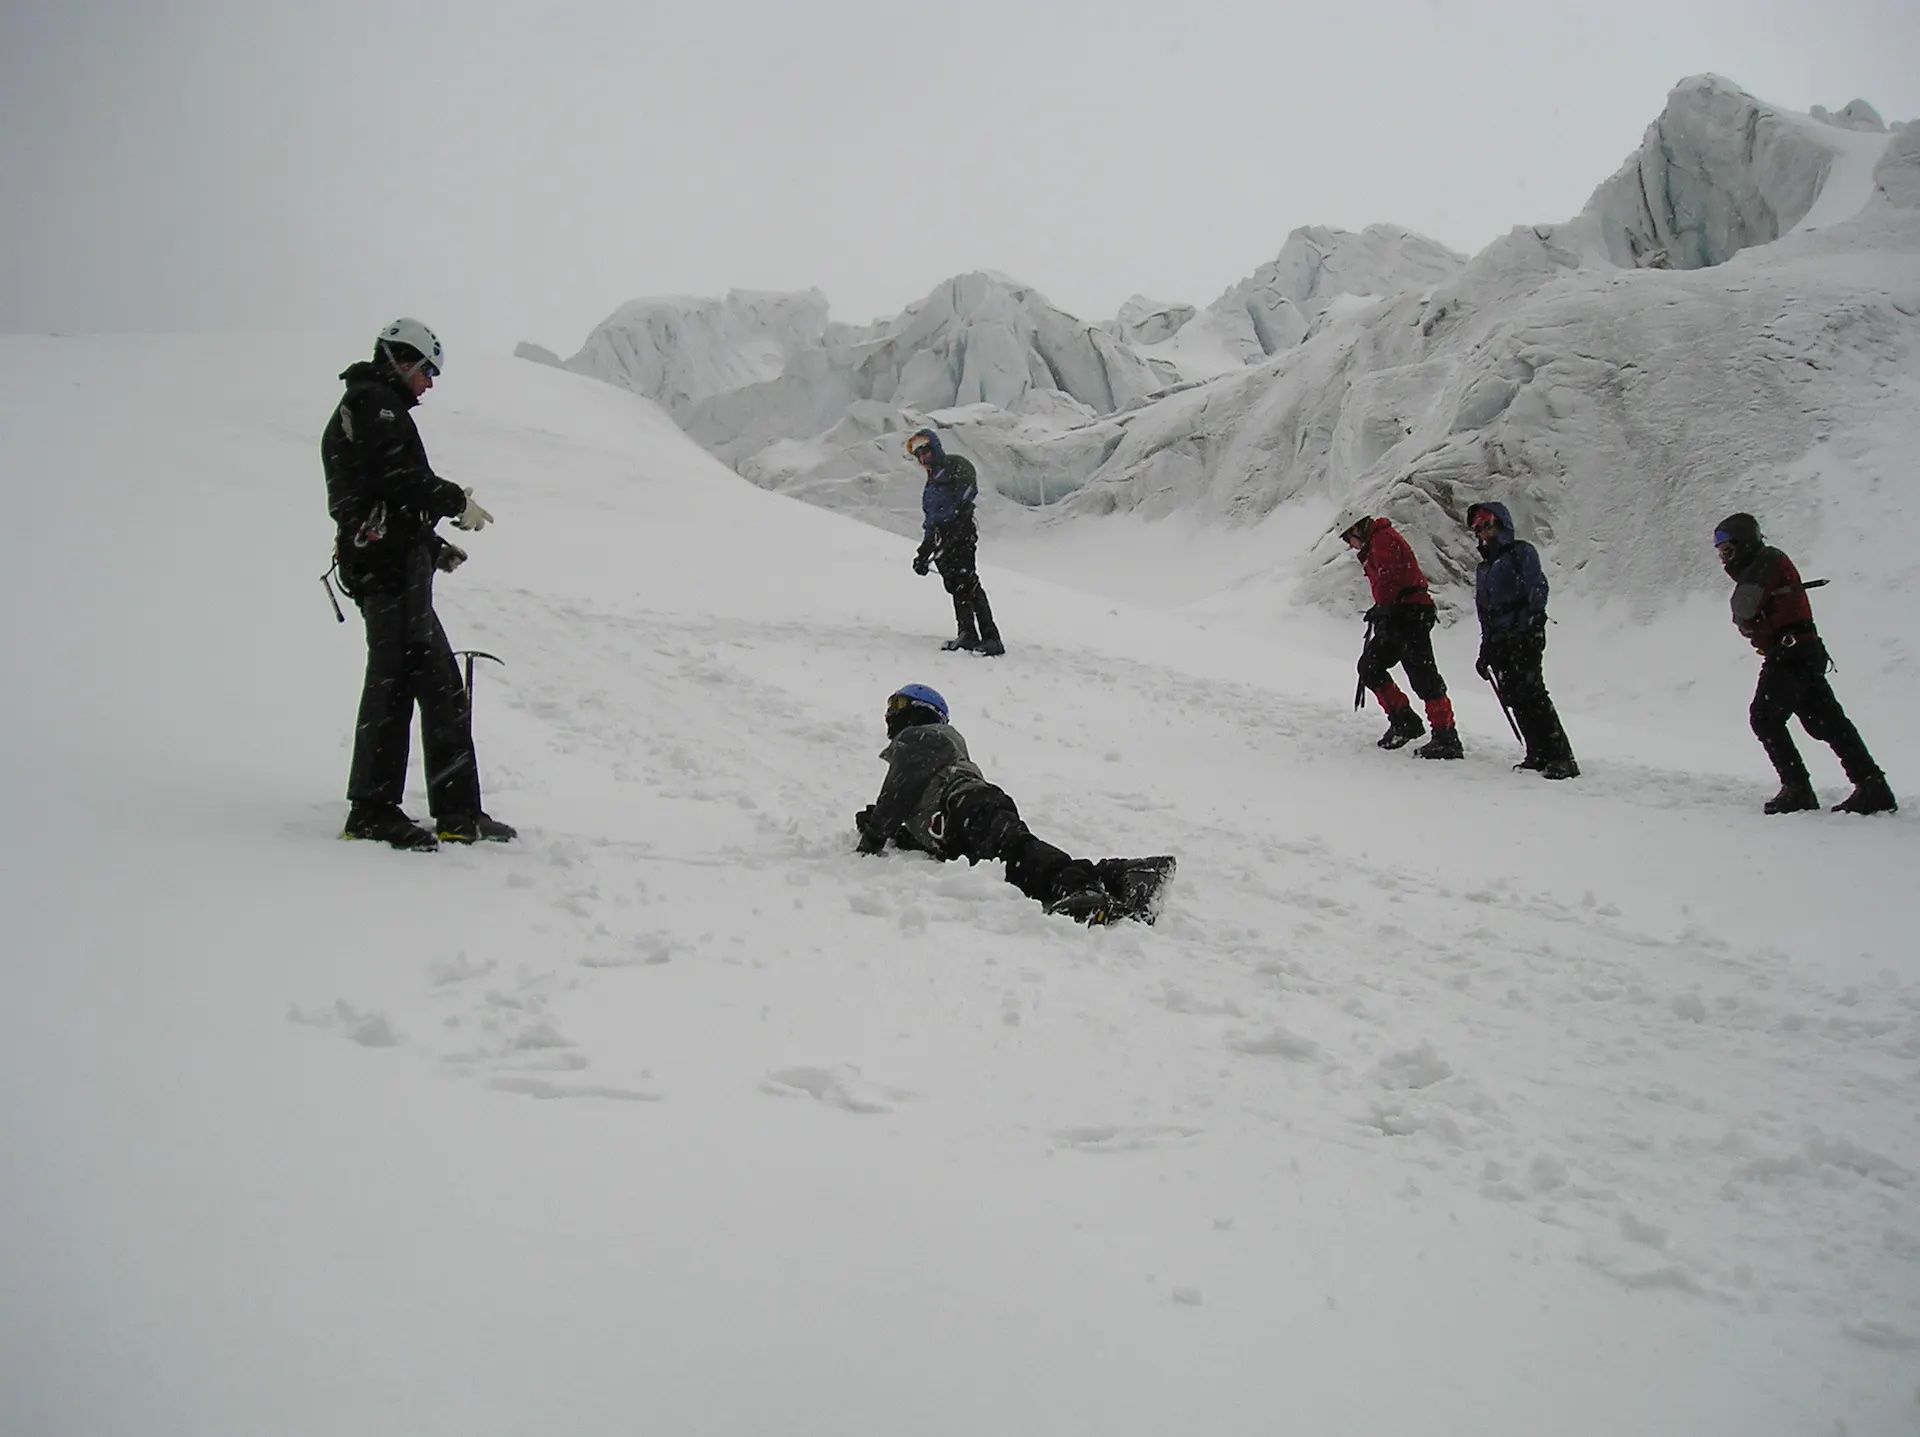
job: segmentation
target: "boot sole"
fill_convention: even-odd
[[[381,843],[402,852],[434,852],[439,846],[438,839],[429,834],[431,841],[423,843],[413,842],[398,842],[373,835],[360,835],[342,831],[337,837],[342,841]]]

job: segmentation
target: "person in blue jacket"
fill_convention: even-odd
[[[974,467],[966,458],[945,453],[937,435],[930,429],[921,429],[909,436],[905,448],[926,472],[922,501],[924,521],[923,538],[912,564],[915,573],[924,576],[931,566],[937,567],[952,601],[957,625],[957,637],[943,644],[944,649],[976,652],[989,656],[1004,655],[1005,649],[976,569],[977,529],[973,511],[979,488]]]
[[[1517,539],[1508,509],[1500,502],[1477,502],[1468,507],[1465,519],[1477,542],[1481,558],[1475,574],[1476,606],[1482,633],[1476,673],[1493,681],[1521,736],[1527,752],[1517,768],[1534,771],[1551,780],[1576,778],[1580,771],[1542,676],[1549,586],[1533,544]]]

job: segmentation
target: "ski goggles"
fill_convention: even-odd
[[[886,706],[887,715],[902,713],[919,705],[920,701],[908,695],[897,693],[889,697]]]
[[[907,452],[916,460],[922,460],[933,451],[933,442],[927,435],[916,433],[907,440],[905,447]]]

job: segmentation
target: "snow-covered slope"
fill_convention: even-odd
[[[420,413],[433,456],[499,516],[440,594],[451,635],[507,657],[476,694],[489,805],[524,831],[517,846],[412,856],[335,840],[361,651],[315,583],[328,539],[314,441],[361,335],[328,342],[259,339],[0,339],[0,466],[4,466],[6,957],[0,961],[0,1206],[7,1232],[0,1371],[8,1437],[272,1434],[1218,1432],[1750,1436],[1902,1430],[1920,1335],[1920,985],[1909,962],[1920,833],[1895,744],[1911,693],[1838,679],[1910,805],[1894,819],[1762,818],[1763,760],[1741,730],[1752,660],[1706,600],[1614,654],[1608,625],[1570,609],[1549,662],[1589,677],[1562,697],[1587,776],[1567,786],[1519,777],[1492,702],[1458,693],[1469,759],[1440,766],[1373,749],[1374,718],[1349,713],[1351,633],[1302,610],[1258,639],[986,567],[1012,653],[997,663],[938,653],[946,603],[889,535],[739,483],[644,400],[539,364],[461,356]],[[908,678],[941,686],[976,754],[1042,834],[1085,853],[1175,851],[1184,867],[1160,926],[1089,932],[1044,915],[985,868],[852,855],[850,815],[878,786],[881,699]],[[1217,552],[1122,517],[1154,542],[1132,581],[1212,585]],[[1913,520],[1908,490],[1883,485],[1874,503],[1890,528]],[[1441,634],[1442,665],[1464,673],[1461,635]]]
[[[1230,521],[1257,520],[1304,499],[1330,513],[1349,502],[1370,502],[1414,536],[1431,573],[1458,593],[1473,556],[1459,516],[1473,498],[1502,497],[1575,585],[1594,598],[1624,599],[1644,614],[1686,590],[1719,584],[1701,541],[1717,517],[1740,507],[1806,530],[1871,535],[1848,474],[1876,483],[1897,471],[1920,378],[1920,214],[1902,188],[1920,136],[1857,134],[1771,111],[1713,79],[1681,85],[1639,159],[1601,187],[1582,215],[1564,226],[1513,230],[1424,297],[1410,293],[1342,311],[1299,347],[1257,369],[1165,398],[1112,426],[1116,440],[1067,505],[1084,512],[1197,510]],[[1344,551],[1329,537],[1303,560],[1276,555],[1298,597],[1326,602],[1349,591]],[[1652,151],[1671,156],[1642,233],[1622,192],[1650,171]],[[1827,176],[1839,187],[1823,224],[1793,228],[1811,213]],[[1610,251],[1652,259],[1656,243],[1672,268],[1620,268]],[[1752,153],[1728,149],[1744,133]]]
[[[1297,518],[1373,503],[1408,530],[1451,605],[1460,602],[1473,555],[1459,516],[1473,497],[1503,497],[1575,592],[1644,615],[1720,581],[1701,540],[1723,513],[1742,507],[1839,547],[1876,531],[1855,493],[1900,472],[1920,376],[1920,212],[1910,194],[1916,127],[1886,128],[1863,102],[1821,119],[1765,103],[1710,74],[1681,81],[1637,149],[1571,221],[1517,227],[1468,261],[1397,227],[1296,230],[1279,255],[1204,310],[1137,298],[1106,326],[1073,331],[1090,344],[1120,346],[1126,383],[1070,380],[1066,365],[1046,369],[1006,314],[1024,314],[1006,287],[977,276],[949,285],[876,344],[885,358],[868,371],[814,350],[775,380],[715,396],[683,421],[698,440],[756,483],[902,531],[914,526],[919,475],[899,450],[900,432],[932,419],[980,466],[989,538],[1021,544],[1036,525],[1122,513],[1240,526],[1278,521],[1287,538],[1261,569],[1222,574],[1222,590],[1245,581],[1291,602],[1344,606],[1352,585],[1345,553],[1334,541],[1296,542]],[[978,347],[999,359],[958,361]],[[1898,640],[1891,620],[1873,642]]]
[[[1761,102],[1720,76],[1704,75],[1685,80],[1673,91],[1661,116],[1649,128],[1636,154],[1592,196],[1580,220],[1596,232],[1607,259],[1616,265],[1692,269],[1721,264],[1743,250],[1775,240],[1798,223],[1818,197],[1837,154],[1845,153],[1834,128]]]
[[[579,352],[565,362],[565,367],[649,397],[681,420],[699,401],[779,377],[798,352],[821,345],[829,329],[827,298],[818,291],[788,293],[735,290],[722,299],[672,298],[637,300],[624,305],[591,332]]]
[[[1062,411],[1081,419],[1136,402],[1163,386],[1150,367],[1112,334],[1066,315],[1034,290],[1004,275],[979,270],[944,283],[896,319],[860,330],[828,326],[824,295],[734,295],[723,301],[635,301],[604,321],[565,366],[660,401],[693,435],[730,462],[777,439],[808,439],[831,425],[854,402],[873,402],[899,411],[925,412],[978,403],[1015,413]]]
[[[1226,323],[1244,326],[1257,346],[1253,358],[1289,350],[1303,340],[1332,303],[1343,296],[1379,297],[1407,293],[1423,294],[1458,271],[1466,258],[1427,238],[1397,226],[1376,223],[1357,233],[1317,226],[1297,229],[1289,235],[1278,256],[1232,287],[1209,306],[1209,314]]]

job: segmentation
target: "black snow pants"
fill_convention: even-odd
[[[368,651],[347,795],[355,805],[399,805],[404,790],[414,707],[419,706],[430,813],[437,817],[479,813],[482,805],[471,728],[470,704],[456,659],[430,602],[416,590],[411,594],[372,594],[357,600],[365,624]]]
[[[1798,717],[1809,736],[1832,747],[1849,780],[1857,784],[1883,776],[1825,678],[1830,662],[1823,643],[1814,635],[1781,642],[1764,658],[1750,710],[1751,728],[1765,749],[1783,783],[1809,784],[1809,774],[1788,730],[1788,719]]]
[[[955,614],[958,638],[970,645],[982,641],[998,640],[1000,636],[977,572],[976,559],[978,537],[976,522],[971,510],[933,529],[933,561],[951,598]]]
[[[1525,633],[1489,641],[1487,657],[1501,697],[1511,713],[1525,745],[1527,760],[1544,763],[1574,757],[1544,680],[1543,668],[1545,633]]]
[[[1391,682],[1390,670],[1397,665],[1404,666],[1411,688],[1424,702],[1444,698],[1448,692],[1434,657],[1431,635],[1437,618],[1434,608],[1423,605],[1391,605],[1375,610],[1370,618],[1368,632],[1358,664],[1358,675],[1365,688],[1376,693]]]
[[[1010,796],[996,786],[985,784],[968,789],[949,802],[948,818],[958,831],[954,854],[974,863],[998,858],[1005,863],[1005,878],[1025,895],[1044,904],[1071,893],[1099,885],[1099,871],[1092,861],[1075,858],[1030,833]]]

